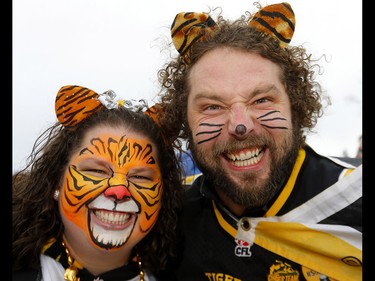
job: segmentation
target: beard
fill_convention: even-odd
[[[298,155],[299,147],[297,132],[295,131],[289,133],[282,143],[276,143],[273,138],[265,136],[250,136],[244,141],[240,141],[233,139],[226,143],[219,144],[215,144],[211,151],[205,148],[200,148],[190,137],[190,149],[198,167],[203,172],[207,184],[220,191],[237,204],[249,208],[258,208],[267,204],[271,199],[275,197],[290,175]],[[229,174],[222,166],[220,162],[220,157],[226,152],[255,146],[262,147],[268,147],[271,159],[269,172],[265,179],[258,176],[263,171],[255,171],[243,172],[234,176]]]

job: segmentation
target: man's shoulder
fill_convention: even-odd
[[[339,160],[350,164],[356,167],[360,166],[362,163],[362,159],[358,158],[346,157],[333,157]]]
[[[334,156],[336,155],[331,156],[323,155],[315,151],[312,147],[306,145],[305,150],[310,159],[314,162],[314,166],[317,162],[328,164],[330,162],[340,166],[344,168],[350,168],[350,166],[359,167],[362,163],[362,159],[360,158],[351,157],[343,156]]]

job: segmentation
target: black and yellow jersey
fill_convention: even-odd
[[[181,254],[180,260],[172,266],[176,280],[203,281],[287,281],[362,280],[362,164],[357,167],[341,159],[321,156],[308,147],[300,150],[291,175],[272,205],[257,213],[248,213],[241,217],[237,217],[224,207],[204,180],[204,176],[199,177],[186,192],[186,197],[183,216],[181,221],[184,235],[183,242],[180,246]]]

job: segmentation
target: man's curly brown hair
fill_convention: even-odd
[[[205,35],[205,41],[195,42],[188,54],[190,64],[186,64],[180,56],[168,63],[164,69],[159,70],[158,79],[162,86],[160,97],[163,110],[160,113],[160,122],[169,138],[175,141],[177,148],[182,146],[181,139],[189,139],[189,129],[187,121],[187,101],[189,93],[189,74],[191,69],[195,64],[205,53],[218,48],[233,48],[243,50],[250,53],[255,53],[275,63],[282,69],[282,81],[286,86],[286,90],[290,98],[293,125],[299,136],[298,142],[301,146],[305,146],[306,133],[314,128],[318,119],[323,113],[323,98],[330,103],[329,98],[323,95],[320,84],[315,79],[317,74],[314,69],[320,70],[320,66],[311,57],[302,46],[289,46],[285,48],[280,47],[279,42],[274,38],[259,31],[248,25],[248,19],[244,16],[233,22],[219,18],[215,32]]]

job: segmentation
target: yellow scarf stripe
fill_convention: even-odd
[[[292,191],[295,185],[296,180],[306,156],[306,152],[304,149],[300,149],[293,169],[290,177],[286,185],[283,189],[283,190],[277,199],[265,215],[265,217],[274,216],[276,215],[281,208],[285,203]]]
[[[260,221],[256,228],[254,242],[260,246],[305,266],[335,279],[345,281],[362,280],[362,251],[341,239],[331,234],[315,230],[298,223],[276,222],[272,222]]]
[[[342,225],[327,225],[317,223],[348,206],[362,196],[362,165],[330,187],[297,208],[282,216],[278,217],[256,218],[241,218],[248,221],[252,227],[248,230],[241,228],[240,220],[236,239],[247,241],[250,245],[254,243],[311,269],[324,274],[336,280],[361,280],[362,272],[362,233],[350,227]]]
[[[226,221],[221,214],[216,205],[213,199],[212,202],[216,217],[218,221],[222,228],[232,236],[235,238],[237,231],[237,229],[235,228]]]

